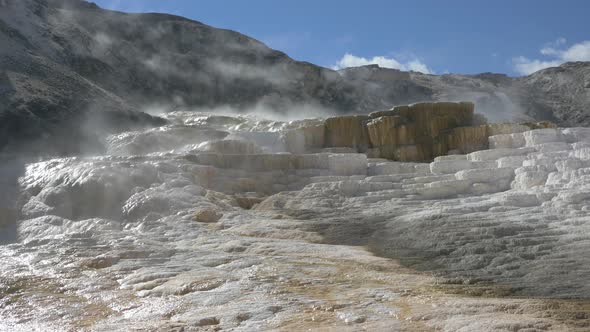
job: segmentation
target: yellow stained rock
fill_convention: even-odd
[[[371,117],[364,115],[356,115],[352,116],[345,116],[329,118],[325,120],[325,147],[347,147],[356,148],[361,152],[366,151],[370,146],[368,130],[365,123]]]
[[[362,152],[373,158],[383,158],[400,161],[429,161],[436,157],[450,153],[468,153],[489,148],[488,137],[496,135],[518,133],[533,129],[556,127],[552,123],[546,122],[518,124],[510,123],[485,124],[485,117],[474,113],[474,104],[470,102],[429,102],[403,106],[396,106],[390,110],[374,112],[368,116],[360,115],[333,117],[325,120],[323,125],[316,122],[312,124],[298,123],[298,127],[286,134],[287,151],[299,154],[322,151],[332,151],[336,148],[348,148],[355,152]]]
[[[222,213],[215,210],[211,208],[207,208],[199,210],[195,213],[194,219],[195,221],[205,223],[214,223],[218,221],[223,215]]]

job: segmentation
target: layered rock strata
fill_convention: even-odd
[[[366,153],[369,157],[382,158],[399,161],[432,161],[435,157],[449,154],[466,153],[489,148],[488,137],[496,135],[518,133],[533,129],[553,127],[551,123],[501,124],[482,124],[482,117],[474,113],[474,104],[469,102],[441,102],[439,103],[422,103],[406,106],[398,106],[386,111],[375,112],[368,115],[338,116],[326,119],[323,124],[312,123],[308,126],[302,125],[285,133],[286,148],[293,153],[317,152],[323,149],[348,148],[353,152]]]

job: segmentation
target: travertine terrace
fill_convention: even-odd
[[[1,171],[23,164],[17,187],[18,208],[4,207],[0,211],[5,234],[14,233],[0,249],[0,330],[219,330],[296,330],[319,329],[345,330],[554,331],[585,331],[590,327],[588,270],[590,253],[590,128],[554,128],[549,124],[484,124],[474,116],[472,104],[418,104],[364,116],[279,122],[248,116],[224,116],[187,112],[167,113],[168,126],[124,133],[107,137],[108,152],[104,155],[4,164]]]

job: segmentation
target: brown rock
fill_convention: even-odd
[[[482,125],[480,126],[460,127],[454,128],[439,137],[433,148],[433,157],[445,155],[452,150],[464,154],[479,150],[486,149],[488,148],[488,143],[489,129],[488,125]]]
[[[263,201],[264,199],[265,198],[255,197],[244,197],[236,196],[235,198],[239,206],[244,209],[251,209],[256,205]]]
[[[462,146],[461,137],[466,136],[460,132],[453,133],[454,128],[470,125],[474,120],[474,105],[470,103],[456,103],[447,102],[443,103],[420,103],[408,106],[398,106],[389,111],[375,112],[369,116],[373,119],[366,123],[371,145],[375,147],[369,152],[371,156],[403,161],[427,161],[432,159],[437,155],[446,154],[450,146]],[[479,146],[484,139],[476,135],[477,139],[475,145]],[[376,149],[379,153],[375,154]]]
[[[195,213],[194,220],[198,222],[207,223],[214,223],[218,221],[223,215],[223,214],[211,208],[207,208],[199,210]]]
[[[464,102],[459,103],[447,102],[440,102],[438,103],[419,103],[409,106],[398,106],[393,109],[394,114],[406,119],[407,123],[412,123],[416,125],[416,131],[418,136],[425,136],[436,137],[443,130],[461,126],[468,126],[473,123],[474,107],[474,103]]]
[[[344,152],[363,152],[373,158],[383,158],[401,161],[431,161],[435,156],[445,155],[450,151],[457,153],[467,153],[488,148],[488,136],[526,131],[530,128],[546,128],[550,124],[486,124],[487,120],[482,116],[474,114],[474,104],[469,102],[438,102],[436,103],[419,103],[407,106],[398,106],[386,111],[373,112],[368,116],[343,116],[326,119],[324,127],[313,122],[313,126],[305,123],[291,132],[286,134],[289,151],[299,153],[310,152],[334,152],[338,149],[346,148],[352,150]],[[322,142],[322,129],[324,134]]]
[[[371,145],[377,147],[388,145],[393,145],[414,144],[416,135],[416,126],[411,124],[406,124],[403,118],[399,116],[382,116],[367,123],[367,126],[370,139]]]
[[[553,128],[557,128],[557,126],[553,123],[546,121],[540,121],[542,122],[530,123],[525,123],[521,124],[524,125],[530,128],[531,129],[538,129]]]
[[[353,116],[345,116],[329,118],[325,120],[325,147],[346,147],[357,148],[359,152],[363,152],[370,148],[370,144],[368,130],[365,124],[371,117],[364,115],[355,115]]]

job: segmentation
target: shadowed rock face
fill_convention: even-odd
[[[16,142],[35,142],[35,153],[45,152],[62,154],[101,149],[102,133],[163,124],[162,120],[136,111],[151,105],[164,105],[170,108],[215,107],[229,105],[239,110],[259,106],[283,114],[295,105],[313,105],[343,113],[366,113],[387,109],[394,105],[428,101],[470,100],[492,121],[530,121],[549,120],[561,125],[590,125],[588,85],[590,72],[589,63],[571,63],[520,78],[497,74],[461,75],[428,75],[369,66],[336,71],[292,59],[282,52],[270,49],[258,41],[233,31],[214,28],[182,17],[162,14],[128,14],[104,10],[93,4],[77,0],[2,0],[0,6],[0,148],[18,149]],[[330,141],[328,146],[342,145],[340,141]],[[359,132],[359,138],[363,140],[366,134]]]
[[[348,148],[349,153],[362,152],[373,158],[382,158],[400,161],[430,161],[436,157],[449,154],[468,153],[489,148],[489,136],[518,133],[532,129],[555,127],[549,122],[518,124],[509,123],[477,124],[483,120],[474,114],[474,104],[467,102],[456,103],[446,102],[438,103],[420,103],[408,106],[399,106],[387,111],[374,112],[367,116],[363,115],[334,117],[325,119],[323,126],[311,121],[308,126],[304,124],[284,134],[287,149],[293,153],[315,152],[319,151],[334,152],[333,148]]]
[[[74,12],[96,10],[95,6],[79,3],[70,10],[61,9],[66,3],[39,1],[1,1],[0,6],[0,79],[0,151],[5,149],[11,152],[25,149],[34,154],[66,154],[101,151],[100,136],[106,132],[161,125],[166,121],[137,111],[136,106],[97,82],[83,72],[76,70],[76,65],[92,45],[78,36],[87,30],[71,25],[69,18]],[[107,73],[104,67],[95,60],[93,67],[97,73]]]
[[[16,140],[37,139],[46,134],[59,137],[62,130],[69,132],[67,137],[74,137],[97,131],[96,119],[106,130],[162,124],[145,114],[137,115],[136,111],[153,104],[163,104],[172,107],[211,107],[229,105],[239,108],[253,107],[259,102],[279,111],[291,104],[317,103],[344,110],[354,109],[357,98],[351,86],[347,88],[337,72],[309,64],[294,61],[282,53],[268,48],[258,41],[232,31],[212,28],[206,25],[176,16],[157,14],[127,14],[103,10],[95,6],[81,1],[31,0],[8,0],[0,3],[0,69],[0,114],[1,124],[0,149]],[[71,122],[76,124],[72,129],[84,126],[83,130],[66,130]],[[96,141],[85,137],[74,141]],[[76,153],[76,148],[64,149]]]

